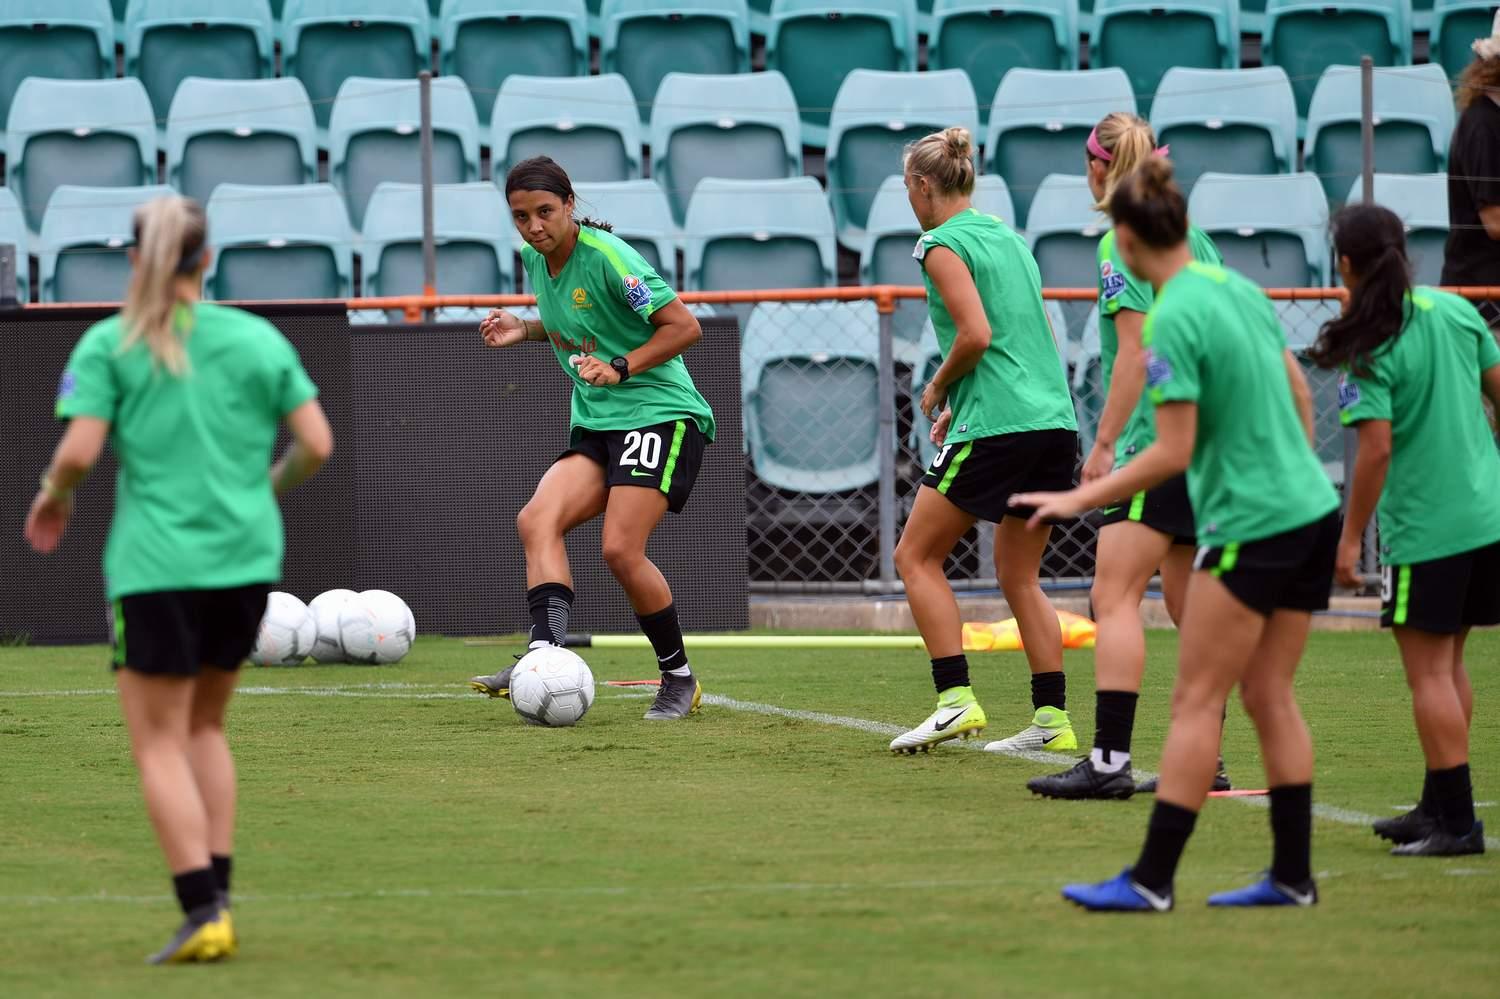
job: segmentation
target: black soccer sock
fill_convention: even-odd
[[[1444,831],[1459,836],[1466,834],[1473,828],[1475,819],[1469,765],[1465,763],[1455,767],[1442,770],[1429,770],[1427,774],[1436,818]]]
[[[1134,719],[1139,696],[1136,692],[1108,690],[1097,690],[1096,695],[1096,729],[1094,747],[1107,753],[1129,753]]]
[[[174,889],[180,906],[185,914],[214,904],[218,887],[212,866],[176,874],[173,878]]]
[[[644,616],[636,615],[640,628],[650,642],[655,652],[659,668],[663,672],[674,671],[688,666],[681,629],[677,617],[674,604],[669,604],[665,609]]]
[[[1418,804],[1419,808],[1430,817],[1436,817],[1437,811],[1432,784],[1432,770],[1426,770],[1424,776],[1422,794]]]
[[[1131,873],[1132,879],[1155,894],[1165,894],[1171,890],[1176,868],[1195,825],[1198,814],[1185,808],[1158,800],[1154,805],[1148,828],[1147,837],[1139,858]]]
[[[1310,857],[1312,822],[1312,793],[1310,783],[1269,788],[1270,820],[1273,837],[1273,857],[1270,872],[1274,881],[1290,886],[1301,886],[1311,879]]]
[[[230,891],[232,860],[230,856],[224,855],[212,854],[210,860],[219,892],[227,896]]]
[[[574,591],[563,583],[549,582],[532,587],[527,593],[527,601],[532,621],[528,641],[544,641],[561,646],[565,644],[569,617],[574,598]]]
[[[1031,674],[1031,691],[1034,710],[1044,707],[1053,707],[1061,711],[1066,711],[1066,677],[1062,670]]]
[[[970,683],[967,658],[962,654],[952,656],[931,659],[932,676],[936,690],[939,695],[947,690],[956,687],[968,687]]]

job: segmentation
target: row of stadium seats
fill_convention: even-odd
[[[627,83],[617,75],[561,80],[512,76],[502,88],[489,134],[491,176],[502,179],[510,164],[539,152],[555,156],[578,182],[640,179],[644,161],[666,194],[675,226],[687,224],[690,195],[705,177],[757,180],[799,176],[804,171],[796,108],[779,73],[718,76],[668,75],[645,139],[633,115],[617,113],[632,101]],[[1006,220],[1028,228],[1033,191],[1049,173],[1082,174],[1084,140],[1103,109],[1135,109],[1127,80],[1120,70],[1060,72],[1013,70],[1001,83],[987,132],[979,133],[977,106],[967,77],[955,71],[903,74],[860,70],[843,80],[830,117],[826,169],[840,243],[858,251],[877,190],[898,167],[904,144],[946,124],[961,123],[983,138],[982,171],[1004,178],[1015,202]],[[6,127],[6,178],[35,234],[52,191],[59,186],[133,186],[157,182],[158,141],[141,85],[134,80],[68,81],[28,78],[19,89]],[[175,96],[162,141],[166,183],[202,201],[221,183],[294,185],[318,180],[317,133],[305,92],[296,80],[232,81],[188,78]],[[1209,171],[1291,173],[1298,165],[1296,123],[1288,81],[1280,68],[1170,71],[1151,117],[1186,186]],[[345,81],[333,106],[327,142],[329,179],[341,191],[355,229],[363,228],[366,203],[378,182],[420,180],[418,83],[356,77]],[[1376,168],[1391,173],[1429,173],[1443,170],[1454,115],[1443,76],[1435,67],[1412,67],[1376,75]],[[1360,167],[1358,70],[1334,66],[1319,83],[1302,151],[1302,166],[1320,179],[1329,202],[1341,203]],[[482,133],[462,80],[433,80],[434,178],[441,184],[482,180]]]
[[[432,29],[425,0],[288,0],[278,27],[265,0],[133,0],[123,13],[124,72],[142,80],[156,118],[166,116],[180,80],[190,76],[264,78],[279,70],[305,84],[320,128],[329,125],[330,103],[348,76],[410,79],[432,63]],[[751,16],[744,0],[605,0],[598,18],[591,22],[583,0],[448,0],[437,23],[438,70],[468,82],[479,118],[489,118],[494,96],[511,75],[578,76],[590,72],[589,24],[602,25],[599,69],[622,74],[637,97],[642,120],[649,120],[651,95],[668,72],[735,73],[751,69]],[[915,72],[919,67],[919,18],[914,0],[776,0],[767,13],[765,65],[786,75],[812,145],[821,145],[829,108],[846,73],[857,68]],[[1170,67],[1236,68],[1241,60],[1241,7],[1230,0],[1097,0],[1088,45],[1089,66],[1123,68],[1144,110]],[[1010,68],[1073,69],[1079,68],[1080,13],[1077,0],[938,0],[931,14],[926,68],[964,70],[978,93],[991,94]],[[1300,116],[1307,115],[1315,82],[1327,65],[1356,64],[1363,53],[1382,66],[1412,64],[1411,0],[1266,0],[1260,58],[1287,71]],[[115,76],[114,26],[105,0],[7,0],[0,12],[0,119],[20,81],[30,75],[88,79]],[[1432,54],[1451,77],[1468,62],[1472,38],[1488,34],[1495,0],[1442,0],[1433,11]]]
[[[339,192],[325,184],[273,187],[221,184],[207,203],[212,243],[222,252],[206,288],[211,297],[223,299],[338,298],[356,294],[353,263],[356,249],[363,262],[362,290],[369,295],[415,294],[422,290],[420,186],[382,182],[371,194],[362,234],[355,235]],[[671,283],[694,291],[826,287],[837,283],[834,212],[815,179],[804,177],[768,181],[704,180],[689,207],[687,234],[676,229],[664,192],[651,180],[577,185],[581,211],[608,221]],[[1271,176],[1206,174],[1190,192],[1193,221],[1212,234],[1230,264],[1267,287],[1325,286],[1330,280],[1326,203],[1316,180],[1304,174]],[[65,186],[54,191],[36,239],[29,237],[11,191],[0,188],[0,239],[37,252],[41,301],[111,301],[124,295],[133,207],[171,187],[95,188]],[[500,191],[486,182],[436,186],[434,204],[440,291],[452,294],[496,294],[516,290],[515,235]],[[1095,251],[1104,226],[1081,177],[1046,177],[1037,194],[1027,235],[1046,287],[1092,287],[1096,276]],[[860,251],[859,283],[914,285],[922,281],[910,251],[919,231],[899,175],[886,178],[874,198]],[[1401,215],[1410,227],[1418,281],[1436,283],[1447,225],[1444,176],[1377,175],[1375,198]],[[984,175],[974,195],[976,208],[1003,217],[1011,215],[1012,197],[1000,177]],[[914,307],[897,318],[897,336],[915,343],[925,314]]]

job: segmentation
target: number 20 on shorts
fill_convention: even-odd
[[[625,435],[625,448],[619,460],[620,466],[639,466],[653,471],[659,466],[663,442],[660,434],[655,432],[643,432],[632,430]]]

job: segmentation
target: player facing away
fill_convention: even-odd
[[[1195,528],[1185,475],[1179,475],[1103,510],[1091,597],[1098,630],[1094,654],[1096,681],[1095,739],[1090,755],[1062,773],[1033,778],[1026,784],[1035,794],[1064,799],[1119,798],[1156,790],[1154,780],[1135,785],[1130,761],[1131,737],[1145,662],[1145,635],[1139,608],[1153,576],[1160,572],[1166,607],[1174,623],[1180,625],[1194,550]],[[1128,463],[1153,442],[1155,430],[1152,404],[1144,393],[1145,371],[1142,329],[1155,295],[1149,283],[1129,273],[1112,230],[1103,236],[1098,247],[1099,334],[1106,398],[1093,445],[1082,469],[1082,482],[1089,483]],[[1088,182],[1098,211],[1107,213],[1111,195],[1120,181],[1149,156],[1164,155],[1148,122],[1132,113],[1116,112],[1103,117],[1089,136],[1085,151]],[[1223,259],[1206,233],[1189,225],[1187,243],[1194,260],[1218,266]],[[1215,791],[1231,788],[1221,760],[1214,781]]]
[[[922,393],[920,408],[933,421],[932,440],[940,448],[923,480],[894,556],[911,610],[929,654],[939,705],[923,723],[890,742],[892,752],[916,752],[956,737],[971,737],[986,727],[986,716],[971,689],[958,605],[944,573],[944,562],[963,535],[980,519],[995,522],[995,562],[1002,591],[1018,622],[1032,675],[1033,719],[1023,732],[984,748],[1000,752],[1036,748],[1073,749],[1077,744],[1066,710],[1061,635],[1055,612],[1039,585],[1038,572],[1051,527],[1026,525],[1026,512],[1006,509],[1009,494],[1030,489],[1065,489],[1072,483],[1077,454],[1076,422],[1071,397],[1041,297],[1039,270],[1023,239],[1000,219],[977,212],[969,203],[975,180],[970,134],[955,126],[910,144],[903,164],[909,200],[923,231],[913,255],[921,262],[930,313],[944,360]]]
[[[1339,398],[1343,423],[1358,427],[1358,449],[1336,567],[1339,582],[1357,587],[1362,534],[1378,503],[1381,554],[1384,567],[1382,625],[1392,627],[1412,693],[1414,718],[1427,766],[1422,796],[1412,812],[1375,823],[1375,833],[1398,844],[1392,852],[1399,856],[1449,856],[1485,852],[1483,826],[1475,817],[1468,762],[1468,740],[1474,695],[1462,660],[1470,627],[1500,624],[1500,458],[1482,399],[1500,405],[1500,350],[1477,310],[1464,299],[1428,288],[1411,288],[1402,220],[1384,207],[1358,204],[1335,216],[1333,234],[1340,272],[1351,297],[1346,313],[1325,325],[1312,355],[1319,365],[1344,371]]]
[[[540,320],[524,320],[503,309],[491,312],[479,329],[488,347],[511,347],[527,341],[548,341],[573,384],[569,446],[542,478],[515,522],[526,553],[531,645],[564,644],[574,593],[564,537],[577,526],[604,515],[602,557],[627,595],[658,660],[662,682],[646,720],[679,720],[698,710],[702,691],[690,668],[669,584],[646,554],[646,542],[666,512],[681,512],[695,483],[706,444],[714,439],[715,425],[710,407],[696,388],[680,356],[702,337],[699,322],[631,245],[613,235],[606,223],[574,217],[575,195],[566,172],[549,157],[537,157],[519,162],[507,175],[505,189],[515,225],[523,240],[522,260],[537,297]],[[512,666],[491,675],[471,678],[472,688],[493,697],[508,697]]]
[[[207,961],[233,956],[239,944],[230,918],[229,895],[236,802],[235,768],[223,725],[240,664],[253,647],[271,585],[280,578],[284,541],[277,497],[311,476],[332,453],[332,433],[294,349],[270,323],[235,309],[200,302],[202,277],[210,258],[204,211],[189,199],[167,196],[136,210],[132,271],[124,311],[86,330],[66,364],[55,411],[68,424],[27,518],[26,538],[39,553],[55,550],[72,515],[74,489],[97,461],[107,438],[119,459],[114,511],[103,561],[107,594],[112,603],[116,683],[151,822],[173,878],[185,921],[151,963]],[[295,441],[280,462],[270,465],[278,426],[284,419]]]
[[[1236,684],[1259,737],[1269,785],[1273,854],[1269,875],[1246,888],[1210,896],[1210,906],[1311,905],[1317,896],[1310,869],[1312,744],[1294,695],[1293,678],[1305,645],[1312,611],[1327,608],[1338,536],[1338,498],[1312,448],[1312,404],[1305,378],[1290,351],[1273,308],[1259,287],[1232,271],[1194,261],[1188,239],[1187,206],[1166,159],[1150,157],[1118,185],[1109,205],[1125,266],[1157,290],[1142,333],[1147,353],[1147,389],[1155,408],[1157,439],[1124,467],[1064,494],[1020,494],[1012,502],[1037,509],[1036,517],[1072,516],[1150,488],[1186,470],[1200,545],[1188,589],[1180,643],[1179,668],[1157,794],[1143,849],[1135,865],[1108,882],[1066,886],[1063,897],[1094,911],[1164,911],[1173,907],[1173,875],[1214,778],[1225,702]]]

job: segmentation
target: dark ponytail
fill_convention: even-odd
[[[1116,225],[1125,225],[1149,247],[1159,250],[1177,246],[1186,240],[1188,228],[1186,200],[1174,178],[1172,164],[1162,156],[1148,156],[1116,185],[1109,198],[1109,212]]]
[[[518,162],[507,174],[504,191],[507,198],[516,190],[543,191],[554,194],[565,203],[571,199],[576,204],[576,196],[566,171],[549,156],[537,156]],[[614,231],[610,223],[589,217],[578,218],[573,219],[580,225],[608,232]]]
[[[1359,283],[1351,290],[1348,306],[1342,315],[1324,324],[1309,356],[1320,368],[1348,367],[1355,375],[1368,376],[1370,356],[1401,333],[1410,313],[1411,272],[1406,252],[1404,224],[1391,210],[1371,203],[1344,207],[1331,222],[1336,255],[1348,258]]]

